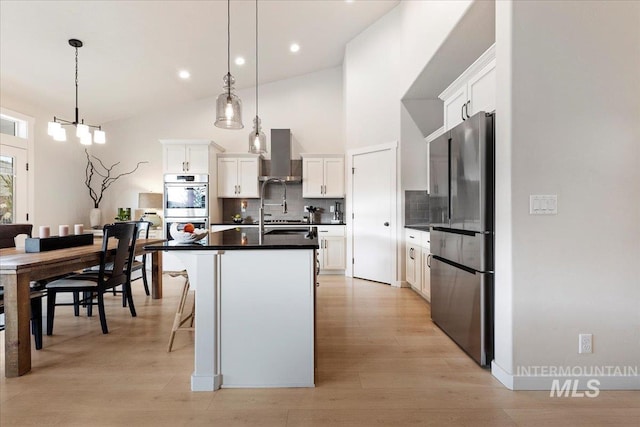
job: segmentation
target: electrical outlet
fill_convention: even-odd
[[[593,351],[592,334],[579,334],[579,354],[592,353],[593,353]]]
[[[334,213],[335,209],[335,206],[331,205],[333,206],[330,206],[330,213]]]

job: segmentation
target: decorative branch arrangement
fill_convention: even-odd
[[[149,163],[146,161],[138,162],[135,168],[131,171],[112,176],[113,170],[120,162],[117,162],[109,167],[105,166],[102,161],[95,156],[90,156],[87,150],[85,149],[87,160],[85,183],[89,191],[89,194],[94,203],[94,208],[98,208],[105,192],[116,180],[123,176],[133,174],[139,167],[142,163]],[[92,181],[94,177],[94,174],[101,178],[100,187],[98,191],[94,190],[92,186]],[[92,160],[92,157],[104,171],[102,173],[96,166]]]

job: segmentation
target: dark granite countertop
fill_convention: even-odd
[[[144,247],[146,250],[155,251],[159,250],[166,251],[189,250],[237,250],[248,249],[252,250],[259,249],[319,249],[319,243],[316,235],[303,233],[291,234],[277,234],[265,233],[262,243],[259,242],[259,233],[256,227],[226,230],[219,232],[210,232],[207,237],[197,242],[186,244],[180,244],[173,240],[158,244],[149,245]]]
[[[403,227],[416,230],[421,231],[430,232],[430,224],[409,224],[411,225],[406,225]]]

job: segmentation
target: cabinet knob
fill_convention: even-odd
[[[384,222],[384,226],[388,227],[389,226],[389,222]]]

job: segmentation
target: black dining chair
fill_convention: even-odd
[[[117,223],[104,226],[103,246],[101,250],[99,268],[97,272],[90,271],[72,275],[65,278],[48,283],[46,287],[48,292],[47,305],[47,335],[52,335],[55,311],[55,307],[59,305],[74,305],[74,315],[78,316],[80,304],[87,306],[87,315],[92,316],[92,306],[97,305],[103,334],[108,333],[104,302],[104,293],[122,284],[132,317],[136,316],[135,308],[131,294],[130,277],[135,246],[137,225],[133,223]],[[62,292],[73,293],[73,303],[62,303],[56,304],[56,295]],[[115,241],[116,250],[110,250],[109,247],[114,245]],[[97,296],[97,302],[93,301]]]
[[[40,280],[39,282],[30,282],[30,294],[31,316],[32,334],[34,335],[35,349],[42,349],[42,297],[46,295],[45,282]],[[5,248],[10,248],[15,247],[15,238],[20,235],[26,235],[31,237],[33,226],[32,224],[0,224],[0,249]],[[4,289],[0,286],[0,314],[4,313]],[[4,330],[4,324],[0,324],[0,330]]]
[[[140,275],[130,280],[132,282],[136,280],[142,279],[146,296],[150,295],[148,284],[147,271],[147,254],[144,254],[138,259],[134,257],[131,270],[131,277],[136,271],[140,271]],[[136,231],[138,239],[148,239],[149,229],[152,223],[148,221],[141,220],[139,221],[125,221],[125,223],[131,223],[136,225],[137,227]],[[115,288],[111,291],[115,295],[122,292],[122,304],[125,308],[127,304],[127,295],[123,292],[124,286],[120,289]],[[84,272],[96,272],[100,269],[98,265],[84,270]],[[109,272],[112,266],[110,262],[106,267],[106,271]]]

